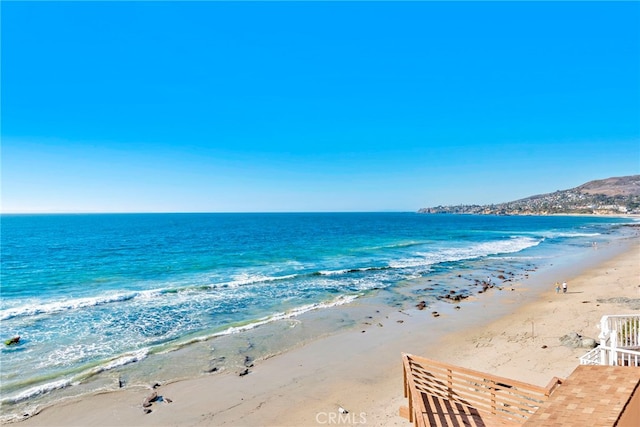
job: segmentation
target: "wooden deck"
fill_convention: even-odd
[[[408,354],[403,354],[404,382],[404,393],[409,405],[400,409],[400,415],[408,419],[416,426],[521,426],[539,408],[562,381],[555,377],[545,388],[455,366]]]

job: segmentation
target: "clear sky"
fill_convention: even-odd
[[[411,211],[441,204],[496,203],[574,187],[590,180],[640,173],[640,2],[471,2],[256,2],[2,2],[1,9],[2,212],[77,212]]]

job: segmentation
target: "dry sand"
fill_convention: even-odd
[[[442,315],[436,318],[430,314],[433,309],[398,311],[361,328],[322,338],[267,360],[258,361],[250,374],[240,377],[235,373],[221,373],[160,386],[155,391],[167,401],[153,402],[149,415],[143,412],[142,403],[153,389],[130,389],[90,396],[78,401],[60,403],[15,425],[20,426],[259,426],[267,425],[300,426],[336,425],[409,426],[409,422],[398,416],[399,406],[407,404],[402,395],[401,352],[407,352],[543,386],[554,376],[567,377],[578,364],[578,358],[588,350],[563,347],[558,338],[572,331],[597,340],[597,325],[602,315],[640,313],[640,241],[635,237],[624,252],[615,254],[615,248],[601,249],[601,261],[591,266],[577,266],[560,280],[568,277],[569,293],[556,295],[551,277],[533,273],[528,283],[515,285],[513,289],[494,290],[471,300],[460,303],[461,309],[456,311],[453,305],[444,303],[436,308]],[[347,408],[349,414],[339,414],[339,407]],[[636,302],[625,302],[620,298],[627,298]]]

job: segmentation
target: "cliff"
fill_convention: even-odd
[[[591,181],[572,189],[557,191],[553,193],[541,194],[510,202],[487,205],[470,205],[440,206],[420,209],[418,213],[447,213],[470,214],[519,215],[577,214],[600,214],[605,215],[640,214],[640,175],[624,176]]]

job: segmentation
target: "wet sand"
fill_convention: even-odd
[[[526,282],[492,289],[481,295],[453,304],[444,302],[425,310],[411,309],[374,317],[378,308],[360,300],[358,309],[372,314],[373,320],[353,329],[315,340],[303,346],[265,360],[255,361],[247,375],[239,376],[237,372],[222,372],[152,388],[154,381],[150,378],[148,388],[126,389],[59,403],[15,425],[20,426],[281,426],[332,425],[409,426],[409,422],[397,415],[399,407],[406,404],[402,391],[401,352],[407,352],[543,386],[554,376],[567,377],[579,363],[579,358],[589,350],[564,347],[559,338],[571,332],[598,339],[597,325],[602,315],[640,313],[640,239],[636,237],[623,246],[598,249],[600,255],[590,258],[589,262],[542,274],[533,273]],[[556,280],[567,280],[569,287],[567,294],[556,294],[553,284]],[[151,412],[145,414],[142,403],[154,392],[160,397],[148,407]],[[439,317],[432,316],[432,311],[438,311]],[[339,413],[344,407],[349,413]]]

